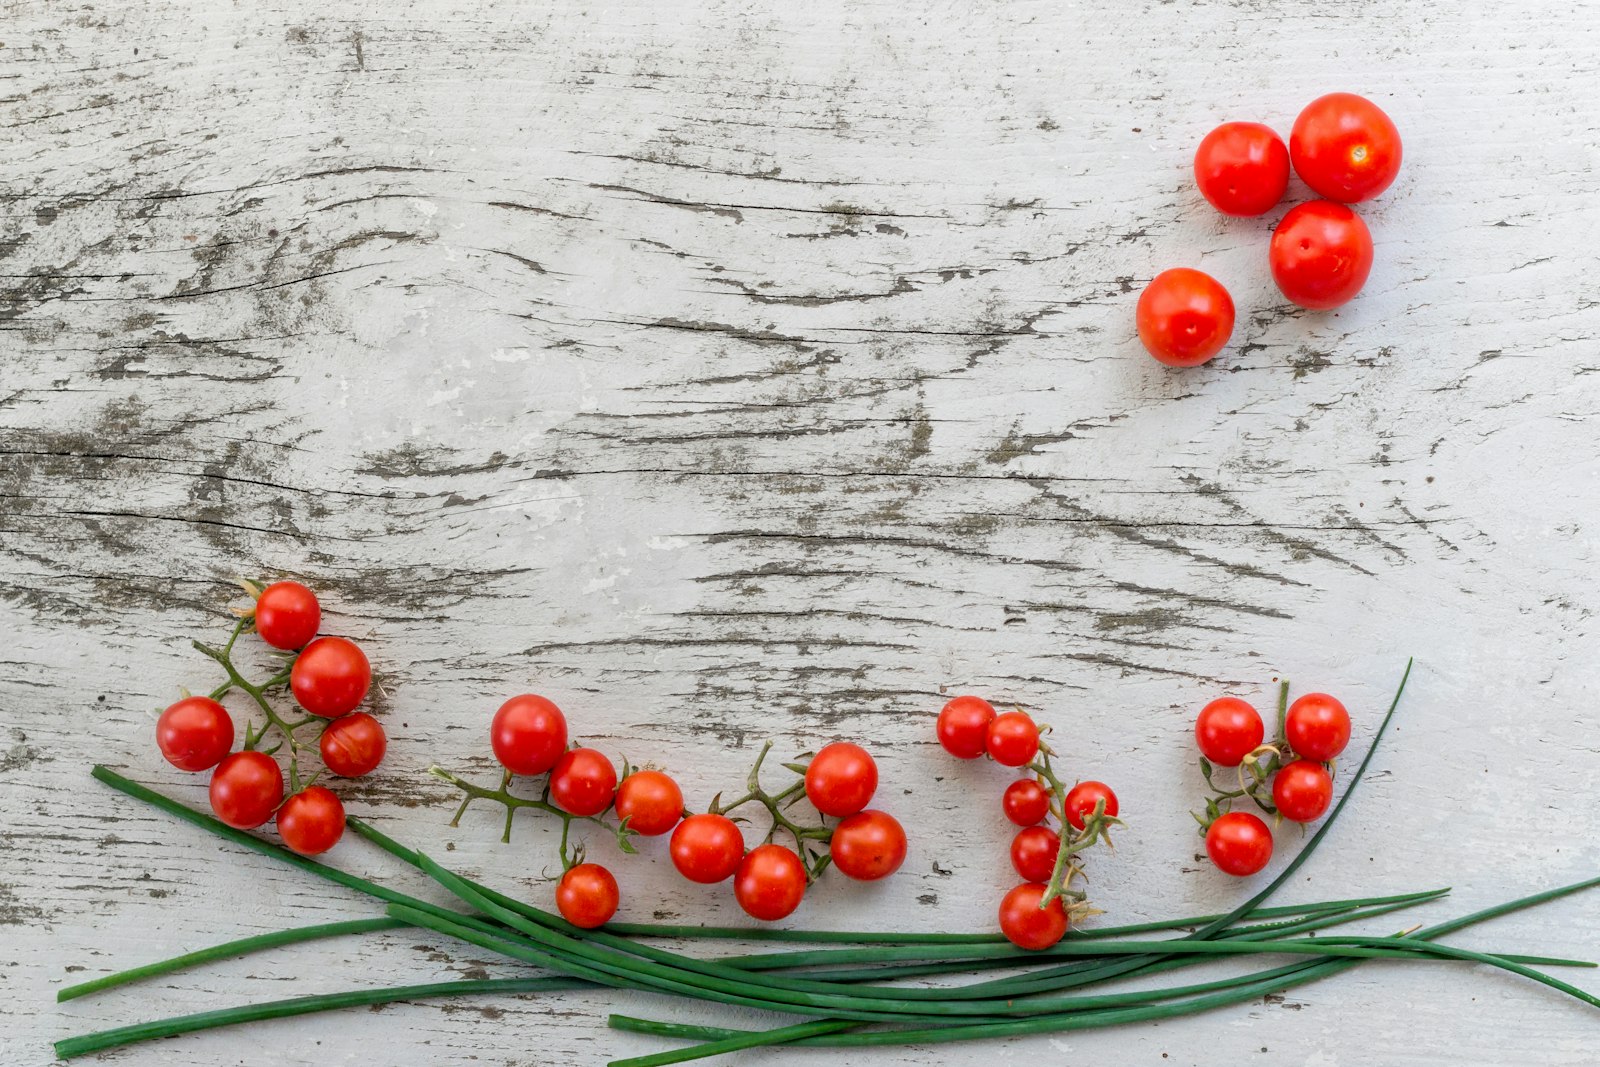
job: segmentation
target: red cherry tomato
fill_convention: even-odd
[[[561,710],[550,700],[538,695],[524,694],[508,699],[496,712],[491,727],[491,742],[496,758],[512,773],[522,775],[538,775],[550,770],[565,752],[568,738],[567,722]]]
[[[673,832],[668,846],[674,867],[686,878],[697,883],[710,884],[724,881],[734,873],[744,855],[745,847],[742,832],[736,823],[721,814],[702,813],[689,816],[681,821]]]
[[[556,894],[557,907],[563,918],[579,928],[592,929],[601,926],[615,915],[620,899],[618,882],[606,867],[594,863],[581,863],[567,870],[558,883]]]
[[[823,747],[811,760],[805,774],[805,787],[808,798],[821,814],[836,817],[850,816],[860,811],[870,802],[878,784],[878,773],[874,760],[865,749],[852,743],[838,742]]]
[[[366,712],[356,712],[339,717],[328,724],[320,736],[319,747],[324,764],[332,773],[345,777],[359,777],[372,771],[381,763],[386,751],[386,734],[378,720]]]
[[[1056,896],[1044,909],[1039,906],[1047,887],[1043,883],[1033,882],[1017,886],[1008,892],[999,906],[998,917],[1001,931],[1007,939],[1020,948],[1037,951],[1048,948],[1060,941],[1067,931],[1068,919],[1061,898]]]
[[[1012,782],[1006,789],[1002,798],[1002,806],[1008,820],[1019,826],[1032,826],[1043,820],[1048,813],[1050,794],[1037,780],[1025,778]]]
[[[1270,128],[1260,123],[1233,121],[1218,126],[1202,139],[1195,155],[1194,169],[1198,186],[1203,196],[1217,209],[1227,215],[1243,217],[1260,215],[1274,207],[1282,198],[1287,188],[1290,168],[1290,154],[1282,139]]]
[[[592,748],[576,748],[563,754],[552,770],[549,781],[550,800],[564,811],[577,816],[592,816],[606,810],[612,804],[617,788],[617,774],[608,757]]]
[[[1274,281],[1288,300],[1310,310],[1326,310],[1340,306],[1354,298],[1368,280],[1374,257],[1371,235],[1362,219],[1346,206],[1323,199],[1298,205],[1286,214],[1274,231],[1269,246],[1269,262]]]
[[[894,817],[880,810],[869,809],[845,818],[835,828],[829,845],[833,866],[846,876],[856,880],[869,881],[881,879],[895,872],[903,864],[907,851],[907,841],[904,829]]]
[[[1273,803],[1284,817],[1295,822],[1311,822],[1325,814],[1332,803],[1333,789],[1332,780],[1326,769],[1319,763],[1301,759],[1294,761],[1279,769],[1273,778],[1272,791]]]
[[[290,686],[295,698],[307,712],[332,719],[353,710],[366,695],[371,681],[371,672],[366,656],[355,643],[340,637],[321,637],[311,642],[297,657],[291,670]]]
[[[1369,100],[1354,94],[1339,92],[1317,98],[1300,113],[1291,131],[1290,154],[1297,174],[1320,196],[1345,204],[1373,199],[1387,189],[1400,171],[1402,148],[1399,132],[1389,116]]]
[[[1241,877],[1255,874],[1269,863],[1273,850],[1273,840],[1270,830],[1262,820],[1253,814],[1242,812],[1229,812],[1218,817],[1207,830],[1205,841],[1207,851],[1213,863],[1225,873]]]
[[[1342,703],[1328,694],[1312,693],[1300,697],[1288,707],[1285,724],[1285,735],[1291,749],[1300,757],[1319,762],[1332,760],[1342,753],[1349,743],[1351,732],[1350,718]]]
[[[283,798],[284,782],[281,770],[273,757],[257,751],[242,751],[224,758],[213,772],[209,788],[209,799],[214,812],[221,821],[237,829],[252,829],[267,822]]]
[[[1119,813],[1119,807],[1117,797],[1110,787],[1099,781],[1090,780],[1078,783],[1066,794],[1064,805],[1066,820],[1075,830],[1084,830],[1086,818],[1092,815],[1098,803],[1104,801],[1104,815],[1114,817]]]
[[[1039,729],[1028,716],[1026,711],[1009,711],[994,717],[994,722],[989,723],[989,738],[987,743],[990,758],[1008,767],[1022,767],[1039,754]]]
[[[1014,869],[1026,882],[1047,882],[1053,873],[1061,842],[1057,832],[1043,826],[1031,826],[1021,830],[1016,834],[1010,847],[1010,856]]]
[[[1175,367],[1193,367],[1207,362],[1223,349],[1231,336],[1235,320],[1235,308],[1229,292],[1215,279],[1201,271],[1187,268],[1173,268],[1158,274],[1143,290],[1137,302],[1136,321],[1138,336],[1146,349],[1158,362]]]
[[[284,650],[301,649],[316,636],[321,620],[320,606],[316,597],[308,587],[294,581],[280,581],[267,586],[256,601],[254,618],[256,631],[269,646]]]
[[[312,786],[287,799],[277,813],[277,829],[286,846],[298,854],[310,856],[325,852],[336,844],[345,830],[346,816],[342,803],[332,791],[322,786]]]
[[[790,915],[801,903],[806,887],[806,871],[803,863],[793,850],[777,844],[764,844],[750,851],[739,864],[734,881],[735,896],[742,909],[753,918],[764,921],[775,921]]]
[[[682,818],[684,805],[680,788],[671,777],[659,771],[639,770],[623,779],[616,793],[615,809],[619,818],[628,819],[627,827],[644,836],[657,836],[671,830]]]
[[[1236,767],[1263,742],[1265,730],[1261,717],[1251,705],[1239,698],[1223,697],[1209,703],[1201,710],[1195,725],[1196,742],[1203,756],[1213,764],[1225,767]]]
[[[997,713],[987,701],[975,696],[965,695],[952,698],[939,713],[936,729],[939,742],[950,754],[962,759],[976,759],[985,753],[988,728]]]
[[[226,709],[217,701],[205,696],[191,696],[178,701],[167,708],[158,718],[156,733],[158,748],[169,763],[182,770],[196,772],[212,768],[230,752],[234,738],[234,725]]]

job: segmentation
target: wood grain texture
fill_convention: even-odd
[[[1345,698],[1366,740],[1408,654],[1420,663],[1392,748],[1294,895],[1457,887],[1436,917],[1595,873],[1597,564],[1600,181],[1600,26],[1593,5],[1261,2],[1087,4],[707,3],[10,3],[0,4],[0,360],[0,1063],[49,1063],[49,1041],[106,1024],[379,981],[506,973],[506,967],[417,933],[303,946],[56,1007],[60,984],[250,931],[372,912],[361,902],[124,802],[86,777],[97,759],[202,804],[204,783],[166,768],[150,743],[154,708],[213,677],[186,638],[224,630],[232,575],[300,575],[324,592],[332,629],[364,640],[382,677],[374,702],[395,739],[382,774],[343,787],[351,809],[487,878],[546,898],[552,829],[528,819],[504,848],[486,811],[449,830],[447,792],[421,775],[431,761],[488,776],[485,721],[504,696],[532,688],[558,699],[585,741],[677,772],[695,805],[739,780],[763,737],[794,753],[836,737],[866,739],[881,755],[884,803],[914,829],[907,869],[877,887],[825,883],[795,919],[817,925],[987,929],[1006,878],[997,768],[951,765],[930,741],[941,694],[975,690],[1053,721],[1071,773],[1113,781],[1132,825],[1092,871],[1098,902],[1120,920],[1230,905],[1242,892],[1198,860],[1188,811],[1201,791],[1186,738],[1195,707],[1223,691],[1268,701],[1277,671]],[[1593,1015],[1518,982],[1475,971],[1373,965],[1270,1002],[1156,1026],[939,1049],[950,1063],[1341,1064],[1384,1062],[1592,1064],[1600,1043]],[[1223,221],[1192,190],[1191,147],[1219,119],[1260,118],[1285,131],[1302,103],[1331,88],[1371,94],[1406,135],[1406,169],[1367,217],[1378,263],[1360,300],[1332,315],[1297,312],[1270,285],[1264,220]],[[617,993],[412,1004],[191,1037],[105,1056],[132,1064],[482,1063],[592,1063],[661,1046],[603,1028],[607,1010],[725,1020],[730,1014]],[[1211,366],[1172,374],[1143,357],[1131,330],[1134,293],[1160,268],[1203,266],[1229,285],[1242,314],[1233,347]],[[628,919],[733,920],[732,896],[676,881],[658,845],[619,863]],[[1502,921],[1460,942],[1594,956],[1600,898]],[[357,841],[337,853],[352,870],[393,870]],[[793,1050],[744,1057],[776,1067],[826,1058]],[[874,1053],[873,1064],[926,1063],[916,1049]]]

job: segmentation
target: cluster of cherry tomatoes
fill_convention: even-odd
[[[1223,872],[1240,877],[1255,874],[1267,865],[1273,853],[1273,834],[1265,821],[1253,812],[1231,810],[1234,801],[1247,799],[1268,815],[1305,825],[1326,815],[1333,800],[1333,761],[1344,751],[1352,735],[1348,710],[1335,698],[1322,692],[1303,695],[1281,710],[1279,736],[1270,744],[1264,743],[1265,725],[1254,707],[1240,698],[1224,697],[1206,704],[1195,721],[1195,738],[1201,753],[1201,770],[1213,790],[1204,815],[1197,814],[1210,860]],[[1217,784],[1213,779],[1213,767],[1238,768],[1237,783]]]
[[[340,636],[316,636],[321,624],[321,606],[310,588],[284,580],[259,589],[246,583],[256,600],[222,650],[196,645],[225,667],[230,679],[209,696],[187,695],[161,712],[156,728],[157,746],[170,764],[189,772],[212,771],[208,798],[217,817],[234,828],[252,829],[273,819],[285,846],[305,856],[325,852],[339,840],[347,824],[344,808],[336,793],[314,781],[300,782],[298,760],[303,743],[294,733],[305,726],[319,726],[317,745],[325,768],[335,776],[358,777],[376,769],[386,751],[386,733],[373,715],[356,711],[371,683],[370,665],[358,645]],[[242,677],[230,658],[238,636],[250,627],[271,647],[294,655],[277,676],[256,686]],[[268,720],[257,730],[247,723],[242,750],[233,753],[236,726],[219,698],[236,689],[248,693]],[[289,723],[272,707],[268,694],[286,684],[307,717]],[[285,776],[273,753],[288,744],[292,793],[285,799]],[[260,748],[270,727],[276,727],[282,738],[270,751]]]
[[[1274,281],[1288,300],[1309,310],[1330,310],[1351,301],[1367,281],[1374,259],[1372,239],[1364,221],[1347,205],[1372,199],[1389,187],[1398,173],[1403,155],[1399,134],[1392,120],[1371,101],[1351,93],[1330,93],[1311,102],[1295,120],[1288,146],[1268,125],[1252,122],[1227,122],[1213,130],[1200,142],[1193,165],[1200,193],[1222,213],[1232,216],[1258,216],[1274,208],[1287,192],[1290,168],[1321,198],[1296,205],[1278,222],[1269,243],[1269,264]],[[1174,268],[1157,275],[1138,297],[1136,330],[1151,356],[1169,366],[1188,367],[1205,363],[1223,349],[1232,334],[1236,312],[1229,291],[1212,276],[1192,268]]]
[[[1021,710],[999,713],[986,700],[965,694],[948,701],[939,713],[935,728],[941,747],[960,760],[986,756],[1002,766],[1027,769],[1028,776],[1014,780],[1004,789],[1001,806],[1006,818],[1019,828],[1010,847],[1011,864],[1023,881],[1004,895],[998,910],[999,927],[1006,938],[1021,948],[1040,950],[1057,943],[1067,932],[1072,914],[1067,901],[1082,905],[1082,897],[1071,888],[1072,877],[1079,872],[1071,857],[1096,840],[1103,840],[1108,825],[1117,821],[1118,799],[1110,787],[1100,781],[1081,781],[1066,790],[1048,762],[1050,754],[1033,719]],[[1061,830],[1046,825],[1052,816]]]
[[[762,921],[782,920],[799,906],[810,884],[829,864],[854,880],[878,880],[896,871],[906,858],[907,840],[902,824],[885,812],[868,808],[878,785],[877,764],[866,750],[847,741],[826,745],[803,765],[786,765],[803,777],[781,793],[769,794],[759,785],[760,759],[749,777],[750,793],[727,804],[716,800],[705,813],[687,812],[680,786],[662,770],[624,768],[620,776],[609,758],[593,748],[569,747],[567,719],[557,705],[542,696],[527,694],[511,698],[496,712],[491,727],[491,745],[508,778],[499,793],[480,792],[510,806],[551,806],[564,817],[602,822],[608,809],[621,821],[613,830],[628,851],[628,836],[657,837],[670,833],[668,852],[675,869],[690,882],[713,885],[732,879],[735,898],[747,915]],[[562,860],[566,869],[555,890],[558,910],[572,924],[590,929],[610,920],[621,903],[617,880],[605,866],[568,855],[564,843]],[[748,849],[744,829],[732,812],[754,802],[765,806],[773,820],[772,832],[756,847]],[[510,796],[506,789],[511,775],[532,776],[548,774],[544,801],[531,803]],[[821,816],[840,820],[834,824],[800,825],[783,812],[803,794]],[[771,840],[780,829],[794,836],[794,848]]]

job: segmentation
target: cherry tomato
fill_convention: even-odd
[[[1014,869],[1026,882],[1047,882],[1053,873],[1055,862],[1062,842],[1056,832],[1044,826],[1031,826],[1021,830],[1016,834],[1010,847],[1010,856]]]
[[[1229,292],[1215,279],[1201,271],[1188,268],[1173,268],[1158,274],[1143,290],[1137,302],[1136,322],[1139,338],[1150,355],[1163,364],[1175,367],[1193,367],[1207,362],[1221,351],[1231,336],[1235,320],[1235,308]]]
[[[578,748],[565,752],[557,762],[549,778],[550,800],[564,811],[577,816],[592,816],[606,810],[612,804],[617,788],[617,774],[608,757],[592,748]]]
[[[591,929],[603,925],[615,915],[620,901],[620,893],[617,881],[606,867],[593,863],[581,863],[567,870],[559,881],[556,892],[556,901],[559,912],[567,921],[580,928]]]
[[[346,824],[345,810],[338,797],[330,789],[314,785],[290,797],[278,811],[276,823],[279,834],[288,848],[297,853],[307,856],[321,854],[334,846],[343,834]]]
[[[975,696],[965,695],[952,698],[939,713],[936,729],[939,742],[950,754],[962,759],[976,759],[985,753],[988,728],[997,713],[987,701]]]
[[[988,754],[997,762],[1006,766],[1016,767],[1028,764],[1037,754],[1039,747],[1039,731],[1032,719],[1025,712],[1013,711],[1000,714],[989,724],[986,746]]]
[[[1310,310],[1326,310],[1340,306],[1354,298],[1368,280],[1374,257],[1371,236],[1364,222],[1350,208],[1323,199],[1297,205],[1282,218],[1270,239],[1269,262],[1274,281],[1288,300]]]
[[[311,642],[297,657],[291,670],[290,686],[295,698],[306,711],[325,717],[333,718],[353,710],[366,695],[371,681],[371,672],[366,656],[355,643],[340,637],[321,637]]]
[[[1275,775],[1272,786],[1273,803],[1286,819],[1297,822],[1311,822],[1325,814],[1332,803],[1333,789],[1332,780],[1326,769],[1319,763],[1304,759],[1294,761],[1279,769]]]
[[[691,815],[681,821],[673,832],[668,847],[673,864],[682,875],[691,881],[704,884],[722,882],[733,874],[744,856],[745,846],[742,832],[736,823],[721,814],[704,813]]]
[[[1310,693],[1300,697],[1288,707],[1285,724],[1285,735],[1291,749],[1302,758],[1320,762],[1332,760],[1342,753],[1349,743],[1351,732],[1350,718],[1342,703],[1328,694]]]
[[[273,757],[257,751],[242,751],[226,757],[217,765],[210,780],[209,797],[213,810],[221,821],[237,829],[252,829],[267,822],[283,798],[284,782],[281,770]]]
[[[1078,783],[1065,795],[1064,810],[1068,824],[1080,831],[1084,829],[1086,818],[1092,815],[1098,803],[1103,799],[1105,804],[1103,814],[1107,816],[1117,816],[1119,809],[1117,797],[1110,787],[1099,781],[1090,780]]]
[[[838,742],[823,747],[810,761],[805,774],[805,787],[808,798],[822,815],[841,817],[852,815],[864,809],[872,798],[878,783],[878,773],[874,760],[865,749],[852,743]]]
[[[356,712],[339,717],[328,724],[321,735],[319,746],[324,765],[334,774],[346,777],[358,777],[369,773],[379,765],[386,753],[386,734],[378,720],[366,712]]]
[[[565,752],[568,738],[567,722],[561,710],[550,700],[538,695],[524,694],[508,699],[496,712],[491,727],[491,742],[496,758],[512,773],[522,775],[538,775],[550,770]]]
[[[1213,764],[1225,767],[1237,767],[1244,758],[1261,745],[1265,731],[1261,717],[1251,705],[1239,698],[1223,697],[1209,703],[1201,710],[1195,725],[1196,742],[1203,756]]]
[[[869,809],[845,818],[835,827],[830,844],[830,852],[833,866],[846,876],[858,880],[869,881],[881,879],[895,872],[903,864],[907,850],[907,840],[903,827],[894,817],[880,810]]]
[[[1225,873],[1241,877],[1255,874],[1269,863],[1273,850],[1273,840],[1269,828],[1258,816],[1246,812],[1229,812],[1218,817],[1208,828],[1205,839],[1206,849],[1213,863]]]
[[[1292,129],[1289,150],[1297,174],[1320,196],[1346,204],[1372,199],[1388,188],[1400,171],[1402,148],[1399,132],[1389,116],[1369,100],[1354,94],[1338,92],[1319,97],[1308,105],[1297,118]]]
[[[1233,121],[1218,126],[1202,139],[1195,154],[1194,169],[1198,186],[1203,196],[1217,209],[1227,215],[1243,217],[1260,215],[1274,207],[1283,197],[1289,180],[1290,154],[1282,139],[1270,128],[1260,123]]]
[[[798,855],[788,847],[771,843],[761,845],[749,852],[738,866],[734,882],[735,896],[742,909],[753,918],[764,921],[775,921],[790,915],[802,902],[807,882],[805,867]]]
[[[1003,809],[1008,820],[1019,826],[1032,826],[1043,820],[1048,813],[1050,794],[1037,780],[1025,778],[1012,782],[1006,789],[1002,798]]]
[[[217,701],[205,696],[191,696],[178,701],[167,708],[157,720],[156,731],[157,746],[169,763],[182,770],[194,772],[210,769],[229,754],[234,740],[234,725],[226,709]]]
[[[1060,896],[1056,897],[1046,906],[1041,909],[1040,904],[1047,887],[1044,883],[1030,882],[1018,886],[1009,891],[1003,899],[998,910],[999,925],[1004,936],[1016,946],[1030,950],[1043,950],[1059,942],[1068,930],[1068,918]]]
[[[616,793],[615,808],[618,817],[626,819],[628,828],[643,836],[657,836],[671,830],[683,816],[683,797],[679,786],[671,777],[659,771],[639,770],[623,779]]]
[[[280,581],[267,586],[256,601],[254,618],[257,632],[268,645],[283,650],[301,649],[316,636],[321,620],[320,606],[316,597],[308,587],[294,581]]]

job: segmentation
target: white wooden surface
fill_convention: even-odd
[[[202,804],[204,783],[166,768],[152,746],[152,709],[212,678],[186,637],[220,632],[234,573],[305,576],[376,661],[393,754],[379,775],[344,790],[353,811],[496,882],[546,897],[550,829],[530,819],[504,848],[486,811],[448,830],[448,792],[420,775],[430,761],[488,775],[485,721],[504,695],[533,688],[559,700],[584,740],[680,774],[694,805],[738,780],[762,737],[793,753],[833,737],[866,738],[881,755],[883,798],[915,835],[904,873],[877,887],[826,881],[795,922],[983,930],[1007,878],[997,768],[953,765],[932,744],[931,717],[947,690],[1018,702],[1055,723],[1073,772],[1114,782],[1131,825],[1092,873],[1099,902],[1117,920],[1228,906],[1248,891],[1196,861],[1189,723],[1196,706],[1225,691],[1268,700],[1276,672],[1344,696],[1366,740],[1409,652],[1420,668],[1379,772],[1292,892],[1304,898],[1455,885],[1429,919],[1595,873],[1597,474],[1600,23],[1592,6],[1549,3],[1134,3],[818,3],[195,2],[0,4],[0,803],[0,1063],[48,1063],[50,1040],[105,1025],[298,993],[508,969],[418,933],[328,943],[211,967],[58,1008],[60,984],[249,931],[373,913],[371,905],[124,802],[86,777],[97,759]],[[1514,979],[1446,967],[1369,966],[1289,997],[1156,1026],[939,1049],[946,1062],[1172,1064],[1595,1063],[1596,1015]],[[1219,119],[1260,118],[1285,131],[1303,102],[1332,88],[1364,91],[1392,112],[1407,139],[1403,176],[1366,214],[1379,254],[1367,292],[1336,315],[1296,312],[1269,285],[1265,221],[1222,221],[1191,188],[1192,145]],[[184,1038],[106,1055],[115,1064],[585,1063],[665,1046],[605,1029],[606,1011],[756,1021],[634,995],[572,995],[393,1006]],[[1132,334],[1133,294],[1159,268],[1204,266],[1229,284],[1242,314],[1234,345],[1210,367],[1174,374],[1143,357]],[[619,862],[628,919],[734,920],[731,894],[682,884],[656,845]],[[1459,941],[1597,955],[1600,896],[1501,921]],[[394,871],[358,841],[336,853],[353,870]],[[828,1058],[790,1050],[743,1057],[776,1067]],[[925,1063],[927,1050],[883,1050],[864,1063]]]

